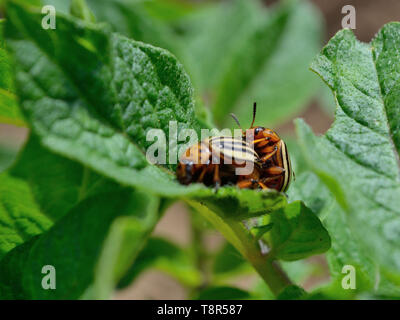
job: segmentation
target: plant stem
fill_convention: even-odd
[[[194,215],[193,208],[192,210],[191,220],[192,242],[192,248],[194,252],[195,256],[196,266],[202,275],[202,283],[198,286],[192,287],[190,296],[197,296],[198,293],[208,285],[209,280],[209,276],[207,270],[207,265],[208,255],[206,251],[203,246],[203,238],[204,234],[203,229],[199,227]]]
[[[270,258],[267,254],[262,254],[262,253],[258,244],[249,232],[241,222],[235,221],[228,221],[229,225],[241,241],[245,250],[242,254],[253,266],[269,287],[276,297],[286,286],[293,284],[292,283],[284,271],[283,271],[278,263]]]
[[[272,260],[268,255],[263,255],[257,242],[254,238],[241,222],[229,219],[223,219],[205,206],[195,201],[187,200],[187,202],[199,212],[208,220],[212,223],[215,228],[222,233],[227,240],[250,262],[269,287],[273,294],[276,296],[286,287],[292,284],[290,280],[283,270],[282,270],[277,262]]]

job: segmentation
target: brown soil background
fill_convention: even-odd
[[[334,0],[311,0],[319,8],[325,20],[326,26],[325,41],[333,36],[341,27],[341,22],[344,15],[341,12],[342,7],[349,4],[354,6],[356,10],[356,28],[354,32],[359,39],[368,43],[385,22],[400,21],[400,0],[356,0],[352,1]],[[114,298],[119,299],[184,299],[188,297],[188,291],[169,276],[154,270],[149,270],[142,274],[133,285],[116,293]],[[191,241],[190,214],[182,203],[177,203],[169,209],[155,229],[154,234],[162,236],[184,246]],[[318,106],[317,100],[312,101],[301,115],[316,133],[324,133],[330,126],[332,118]],[[0,146],[20,148],[26,139],[29,130],[0,123]],[[324,256],[317,256],[307,260],[311,263],[321,265],[324,271],[320,274],[311,277],[305,280],[303,284],[306,289],[310,289],[328,280],[329,276]],[[207,248],[214,251],[223,244],[224,240],[216,231],[209,231],[204,237],[203,241]],[[234,279],[232,283],[242,288],[251,288],[257,280],[257,276],[247,276]],[[293,134],[293,125],[291,120],[277,129],[280,133]],[[277,1],[264,1],[268,5]]]

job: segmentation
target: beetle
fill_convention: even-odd
[[[231,116],[242,130],[242,137],[243,141],[247,141],[248,130],[250,130],[253,137],[253,141],[251,141],[255,151],[258,155],[262,164],[261,181],[269,188],[275,189],[280,192],[285,192],[288,188],[292,178],[295,178],[286,144],[278,135],[274,130],[259,126],[254,126],[256,114],[256,102],[253,103],[253,118],[249,129],[245,131],[242,128],[237,118],[233,113]]]
[[[262,170],[262,163],[257,153],[246,142],[239,138],[234,138],[226,136],[216,136],[204,140],[188,148],[180,157],[176,172],[178,180],[181,184],[187,185],[193,182],[201,182],[208,186],[213,185],[218,188],[219,186],[227,184],[236,184],[241,188],[250,188],[260,187],[264,189],[267,188],[261,180]],[[245,167],[248,162],[251,162],[253,166],[252,172],[246,175],[235,175],[235,168]]]

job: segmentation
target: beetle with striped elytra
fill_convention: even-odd
[[[242,129],[242,139],[227,137],[213,137],[200,142],[188,148],[180,158],[177,169],[177,177],[180,183],[185,184],[189,184],[193,182],[200,182],[206,185],[213,185],[217,187],[227,184],[236,184],[239,188],[264,189],[274,189],[281,192],[285,192],[290,184],[292,174],[291,164],[286,145],[273,130],[258,126],[253,127],[256,113],[256,103],[254,103],[253,114],[253,120],[250,129],[254,139],[252,141],[250,146],[246,141],[247,137],[246,132]],[[254,167],[251,173],[244,175],[235,175],[235,168],[242,167],[251,161]],[[240,127],[240,124],[235,115],[232,116]],[[233,160],[227,163],[226,158]]]
[[[245,130],[242,129],[236,116],[232,113],[231,116],[242,130],[242,137],[244,142],[250,129],[253,139],[252,144],[262,163],[263,171],[262,180],[267,187],[284,193],[288,188],[292,178],[295,178],[286,144],[277,134],[275,131],[261,126],[254,126],[257,104],[254,101],[253,108],[253,118],[249,129]]]
[[[237,184],[240,188],[242,183],[248,182],[253,186],[259,185],[262,189],[267,187],[260,181],[262,166],[261,160],[255,151],[244,140],[225,136],[216,136],[204,140],[190,147],[184,152],[180,158],[177,169],[177,177],[180,183],[185,184],[189,184],[193,182],[200,182],[208,186],[213,185],[216,187],[227,184]],[[244,175],[236,175],[234,171],[238,168],[243,168],[250,163],[253,170]]]

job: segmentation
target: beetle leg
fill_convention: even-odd
[[[252,184],[250,180],[244,180],[239,182],[238,181],[237,186],[242,189],[243,188],[247,188],[251,186]]]
[[[216,190],[217,189],[220,187],[221,183],[221,181],[219,173],[219,165],[215,165],[214,168],[214,175],[213,179],[215,186]]]
[[[268,145],[261,149],[261,151],[259,148],[259,153],[261,154],[265,154],[270,153],[274,151],[276,147],[276,144],[272,144],[274,145]],[[257,147],[259,147],[258,145]]]
[[[274,151],[273,151],[268,154],[267,154],[261,158],[261,161],[264,162],[270,158],[275,155],[278,149],[276,146],[274,149]]]
[[[265,172],[268,174],[275,175],[281,175],[285,173],[285,169],[281,167],[277,166],[272,166],[274,167],[265,168]]]
[[[266,146],[270,143],[269,138],[262,138],[260,139],[254,140],[253,142],[254,146],[258,148],[262,148]]]
[[[260,187],[264,190],[269,188],[262,182],[260,181],[256,182],[260,185],[258,186],[262,186]]]
[[[237,183],[237,186],[242,189],[243,188],[249,188],[253,186],[255,182],[253,179],[246,179],[248,180],[243,180]]]
[[[237,183],[237,186],[240,188],[251,188],[255,185],[257,185],[261,187],[263,189],[269,189],[264,183],[258,180],[250,179],[246,180],[243,180]]]
[[[262,181],[264,184],[274,180],[276,180],[280,178],[280,175],[277,175],[275,176],[262,179]]]
[[[252,178],[247,178],[247,179],[239,181],[236,185],[240,188],[249,188],[254,189],[254,186],[258,185],[258,181],[260,180],[256,180]]]
[[[257,139],[252,142],[254,144],[259,143],[257,142],[267,141],[270,139],[268,138],[259,138],[261,139]]]
[[[205,174],[207,170],[207,166],[204,166],[203,170],[202,171],[199,176],[198,180],[196,181],[201,182],[202,182]]]

